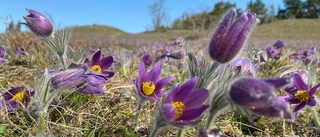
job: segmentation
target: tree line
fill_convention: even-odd
[[[320,0],[307,0],[303,1],[299,0],[284,0],[284,9],[278,7],[277,13],[274,6],[275,5],[267,6],[260,0],[251,1],[247,4],[247,9],[256,14],[260,21],[260,24],[268,23],[272,22],[276,20],[292,18],[320,18]],[[179,18],[174,20],[171,29],[191,29],[195,31],[199,31],[209,29],[212,24],[216,24],[219,20],[219,19],[226,11],[232,7],[236,8],[239,16],[243,12],[241,9],[237,8],[235,3],[225,2],[219,2],[214,5],[212,10],[206,9],[199,13],[195,14],[186,12]]]

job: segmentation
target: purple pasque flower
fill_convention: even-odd
[[[308,71],[304,70],[305,69],[290,68],[291,69],[286,70],[280,74],[280,77],[282,77],[289,74],[290,76],[296,73],[297,75],[298,73],[306,84],[308,81]]]
[[[165,44],[160,44],[157,46],[157,50],[163,52],[169,52],[170,50],[170,46],[164,45]]]
[[[169,52],[166,56],[173,59],[183,59],[185,55],[185,52],[181,50],[178,50],[174,51],[170,53]]]
[[[229,10],[221,20],[210,40],[209,45],[209,53],[212,59],[213,59],[221,63],[225,63],[230,61],[231,60],[237,55],[244,45],[249,36],[249,34],[253,29],[256,23],[256,14],[252,13],[248,10],[243,13],[238,19],[234,19],[236,15],[236,11],[233,7],[231,10]]]
[[[286,78],[264,79],[259,79],[251,77],[243,77],[236,80],[230,85],[229,96],[231,101],[236,107],[248,112],[258,115],[270,117],[276,117],[294,119],[294,116],[290,110],[289,105],[285,100],[285,99],[281,97],[277,97],[276,90],[277,89],[286,85],[290,83],[290,79]]]
[[[23,54],[24,54],[25,50],[24,46],[20,46],[16,51],[16,52],[15,56],[19,56]]]
[[[101,54],[101,50],[99,49],[92,57],[91,61],[86,61],[88,66],[92,71],[96,73],[105,75],[106,78],[110,78],[114,76],[114,72],[108,71],[106,70],[112,65],[113,61],[113,57],[112,56],[108,56],[101,59],[100,60]]]
[[[18,87],[12,87],[6,91],[2,93],[3,99],[0,100],[0,106],[6,106],[6,111],[15,110],[19,109],[22,104],[24,104],[25,111],[26,110],[28,110],[30,106],[31,95],[32,96],[34,95],[34,91],[27,90],[25,87],[21,86]]]
[[[4,47],[0,46],[0,66],[1,66],[6,63],[7,63],[7,59],[5,59],[5,57],[6,49]]]
[[[180,46],[184,45],[185,41],[186,40],[182,37],[178,37],[172,44],[174,46]]]
[[[157,62],[153,68],[151,69],[149,73],[146,72],[146,68],[145,64],[143,60],[140,61],[139,70],[139,75],[137,80],[131,80],[132,83],[135,84],[136,88],[137,88],[137,92],[139,96],[142,100],[146,99],[150,99],[154,100],[154,103],[157,103],[158,99],[159,98],[163,96],[165,92],[163,89],[170,81],[175,80],[175,77],[160,78],[161,72],[161,60]]]
[[[282,54],[282,49],[277,49],[272,46],[270,46],[266,48],[266,51],[268,58],[275,59],[279,59]]]
[[[299,74],[294,74],[292,75],[293,83],[294,85],[291,87],[285,88],[285,90],[289,95],[289,97],[286,97],[285,100],[291,104],[298,104],[293,111],[296,115],[297,114],[307,105],[311,107],[315,106],[316,104],[316,102],[314,98],[314,95],[317,90],[320,86],[320,83],[315,86],[311,88],[309,88],[307,84],[304,81]]]
[[[284,47],[285,46],[285,42],[282,40],[278,40],[274,43],[273,47],[276,49],[280,49]]]
[[[301,60],[300,54],[298,53],[293,53],[288,57],[291,59],[295,61]]]
[[[28,9],[26,9],[30,14],[26,16],[22,17],[25,19],[26,23],[21,23],[27,25],[30,30],[37,36],[41,37],[42,38],[47,37],[51,35],[53,31],[53,26],[49,20],[42,14],[34,10]]]
[[[183,84],[182,85],[176,84],[172,89],[163,103],[161,110],[160,110],[163,117],[167,122],[173,125],[180,126],[196,126],[198,123],[194,121],[195,119],[199,118],[204,111],[210,106],[208,105],[203,105],[204,101],[208,98],[209,94],[208,90],[203,88],[199,89],[194,89],[196,86],[198,81],[198,77],[194,77],[187,81]]]
[[[237,74],[252,75],[254,77],[256,77],[257,74],[255,69],[250,59],[246,58],[239,58],[237,59],[236,59],[231,63],[231,67],[232,65],[235,69],[235,71]]]
[[[142,58],[142,59],[146,66],[150,66],[152,63],[154,59],[149,53],[145,52]]]
[[[55,89],[70,89],[74,88],[78,92],[84,94],[105,94],[104,89],[99,85],[106,83],[107,79],[104,74],[92,73],[91,71],[87,71],[86,67],[82,65],[78,65],[72,64],[75,66],[69,67],[69,68],[54,75],[51,81],[51,83]]]

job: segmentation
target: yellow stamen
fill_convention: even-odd
[[[25,92],[23,91],[19,91],[18,93],[13,96],[15,97],[13,97],[15,102],[21,101],[20,102],[24,100],[26,96]]]
[[[162,47],[161,46],[160,51],[164,51],[164,47]]]
[[[156,88],[154,83],[150,81],[145,81],[147,82],[143,82],[142,87],[142,91],[145,95],[149,96],[153,94],[155,89]]]
[[[177,119],[181,117],[185,108],[184,103],[182,102],[172,102],[171,105],[176,108],[177,112],[177,115],[176,115],[175,119]]]
[[[294,96],[301,102],[305,102],[309,101],[310,97],[309,93],[305,90],[298,90],[295,94]]]
[[[92,71],[96,72],[101,74],[102,72],[102,70],[100,66],[98,65],[93,65],[91,68]]]

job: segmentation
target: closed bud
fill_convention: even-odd
[[[180,50],[176,51],[174,51],[168,54],[167,57],[175,59],[183,59],[185,54],[184,51]]]
[[[279,49],[280,49],[285,46],[285,44],[283,40],[279,40],[275,42],[273,46],[274,48]]]
[[[212,59],[213,59],[221,63],[225,63],[228,62],[234,58],[239,52],[242,48],[245,42],[249,36],[249,34],[254,27],[256,23],[256,14],[252,13],[251,14],[248,10],[243,13],[239,18],[235,20],[234,18],[236,15],[236,11],[233,7],[232,9],[228,11],[224,17],[221,20],[214,33],[211,38],[211,40],[209,43],[209,53]]]
[[[27,8],[27,12],[31,13],[30,14],[26,16],[22,17],[26,20],[26,23],[21,23],[27,25],[30,30],[37,36],[38,36],[42,38],[47,37],[51,35],[53,31],[53,26],[49,20],[42,14],[34,10],[28,9]]]

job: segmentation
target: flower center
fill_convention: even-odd
[[[147,82],[143,82],[142,87],[142,91],[145,95],[150,96],[152,93],[153,95],[153,93],[155,89],[156,88],[154,83],[150,81],[145,81]]]
[[[102,72],[101,67],[98,65],[93,65],[91,68],[92,71],[96,72],[101,74]]]
[[[181,102],[172,102],[171,105],[176,108],[177,112],[177,114],[175,118],[176,119],[180,118],[182,116],[183,112],[183,111],[185,108],[184,103],[180,101]]]
[[[298,90],[295,94],[294,96],[301,102],[307,102],[310,98],[310,97],[309,93],[305,90]]]
[[[18,93],[13,96],[15,97],[13,97],[15,102],[21,101],[19,102],[23,101],[23,100],[26,96],[26,95],[24,91],[19,91]]]

